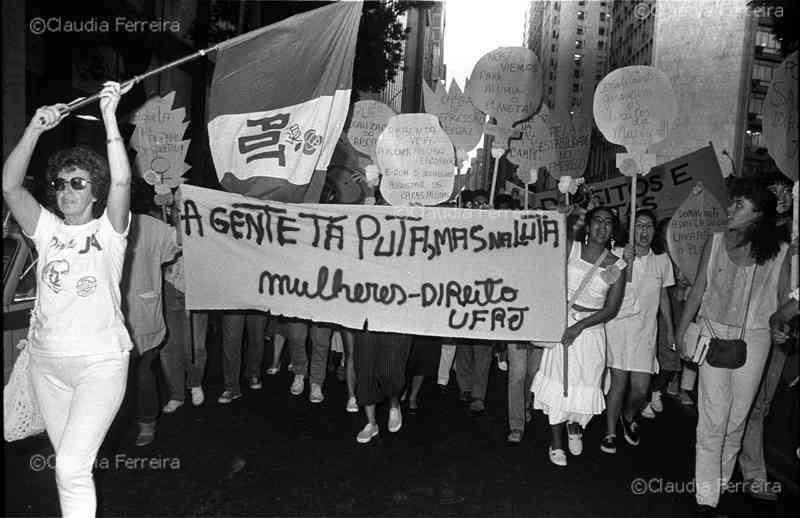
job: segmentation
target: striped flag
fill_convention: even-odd
[[[326,170],[347,116],[351,91],[354,57],[362,3],[346,1],[334,3],[220,43],[211,87],[208,128],[211,152],[220,183],[226,190],[258,198],[286,202],[318,202],[324,183]]]

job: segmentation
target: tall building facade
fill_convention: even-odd
[[[611,2],[578,0],[554,1],[531,1],[526,14],[525,44],[538,55],[543,67],[543,101],[552,111],[569,112],[576,116],[592,117],[592,102],[596,86],[609,70],[609,54],[612,30]],[[556,181],[548,177],[539,181],[537,188],[543,190],[553,189]],[[599,147],[602,137],[595,131],[592,138],[593,148]],[[592,168],[587,166],[587,173],[591,177]]]

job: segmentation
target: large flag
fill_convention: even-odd
[[[285,202],[318,202],[324,183],[326,169],[347,117],[352,82],[353,64],[362,3],[349,1],[331,4],[220,43],[211,88],[208,131],[212,156],[221,185],[227,190],[254,197]]]

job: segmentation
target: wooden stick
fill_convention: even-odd
[[[568,350],[566,344],[562,344],[563,362],[563,396],[564,398],[568,397]]]
[[[491,186],[489,203],[493,208],[494,204],[494,200],[495,196],[497,179],[499,167],[499,157],[494,159],[494,167]],[[498,148],[492,148],[492,153],[493,159],[495,154],[494,150]]]
[[[795,181],[793,191],[793,220],[792,225],[791,240],[793,244],[797,244],[798,236],[798,210],[800,206],[798,194],[798,181]],[[790,286],[793,290],[798,284],[798,256],[796,250],[791,259],[791,282]]]
[[[525,210],[528,210],[529,206],[529,183],[525,183],[524,200],[524,206]]]

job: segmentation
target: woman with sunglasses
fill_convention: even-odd
[[[3,196],[23,232],[32,239],[38,253],[37,276],[37,298],[29,326],[30,368],[34,391],[56,456],[55,474],[62,514],[67,517],[96,515],[96,497],[91,470],[98,451],[123,399],[132,344],[120,308],[120,280],[128,235],[131,173],[126,151],[118,127],[115,112],[123,91],[118,83],[106,82],[100,96],[100,107],[106,132],[108,161],[90,149],[79,147],[58,152],[50,158],[46,172],[53,209],[43,207],[23,185],[24,177],[37,142],[43,133],[56,127],[65,116],[63,103],[39,108],[3,166]]]

